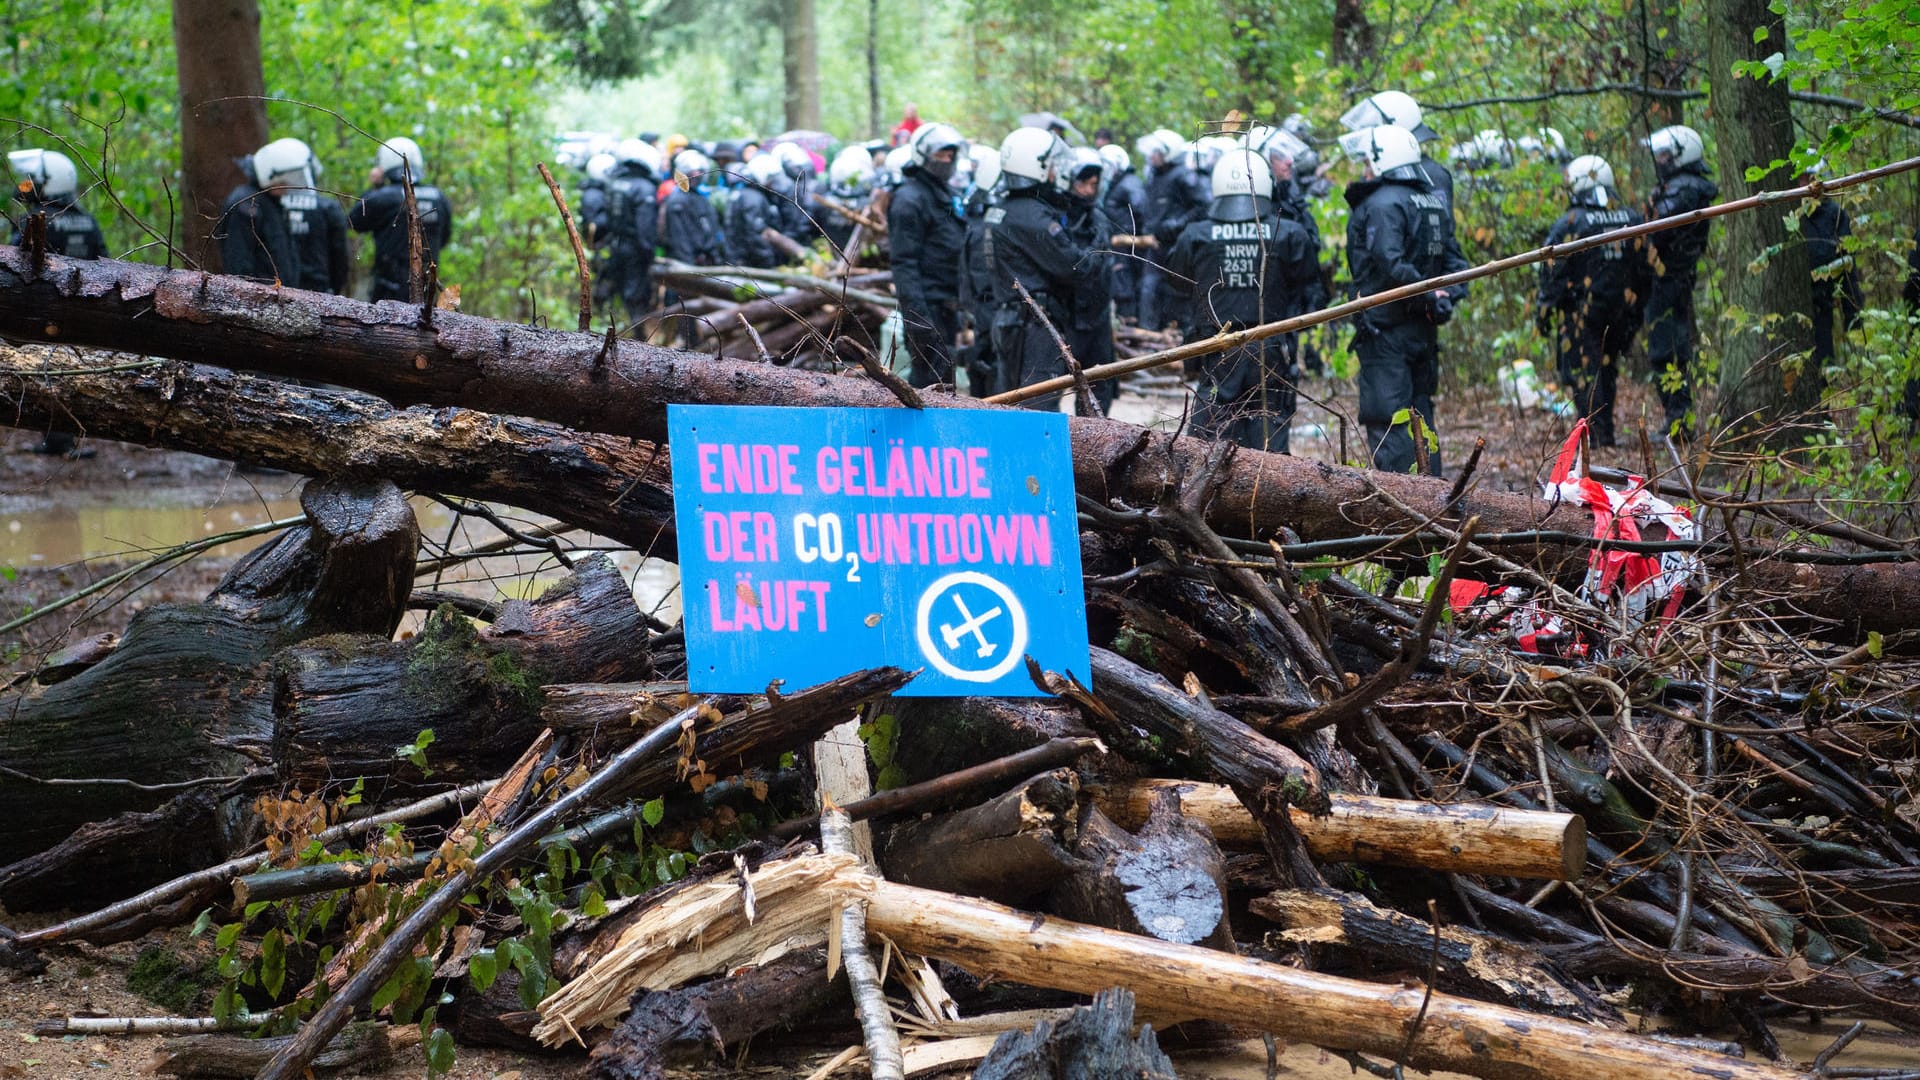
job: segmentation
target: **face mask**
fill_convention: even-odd
[[[943,183],[951,179],[955,171],[955,161],[928,160],[921,168],[932,178]]]

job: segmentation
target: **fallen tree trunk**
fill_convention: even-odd
[[[1310,853],[1320,861],[1373,863],[1463,873],[1579,881],[1586,860],[1585,821],[1579,815],[1519,810],[1482,804],[1441,804],[1331,792],[1329,814],[1318,818],[1297,809],[1290,811]],[[1164,790],[1178,791],[1182,813],[1204,824],[1225,845],[1257,846],[1263,838],[1252,817],[1228,787],[1187,781],[1140,779],[1107,783],[1091,791],[1098,806],[1116,822],[1129,829],[1145,822],[1154,797]]]
[[[828,979],[826,949],[816,948],[787,954],[770,962],[690,987],[636,993],[631,1011],[591,1053],[593,1074],[601,1080],[665,1080],[667,1065],[702,1065],[711,1060],[724,1060],[730,1048],[762,1032],[804,1021],[847,991],[845,979]]]
[[[1430,999],[1419,986],[1374,984],[1308,972],[1211,950],[1106,930],[888,882],[868,881],[848,886],[848,898],[867,900],[869,932],[890,938],[896,946],[1015,982],[1091,994],[1118,985],[1133,991],[1143,1009],[1204,1017],[1257,1028],[1287,1039],[1381,1056],[1420,1069],[1445,1069],[1498,1080],[1550,1080],[1604,1076],[1614,1080],[1788,1080],[1803,1075],[1792,1070],[1684,1048],[1580,1023],[1433,992]]]
[[[19,338],[127,350],[333,382],[374,392],[399,404],[433,403],[539,417],[577,428],[665,441],[665,405],[676,403],[895,407],[887,389],[867,381],[729,361],[621,340],[609,354],[602,336],[538,329],[445,312],[423,326],[416,309],[394,304],[376,305],[210,275],[109,261],[79,262],[48,256],[41,274],[26,251],[0,247],[0,333]],[[1266,537],[1284,524],[1308,539],[1403,531],[1422,524],[1375,495],[1377,486],[1419,515],[1477,516],[1488,533],[1545,528],[1590,533],[1589,516],[1580,507],[1543,505],[1532,496],[1471,490],[1450,505],[1448,481],[1349,469],[1252,450],[1235,456],[1206,517],[1224,535]],[[1787,600],[1791,607],[1848,633],[1901,630],[1920,620],[1920,564],[1832,566],[1779,562],[1749,551],[1744,583],[1759,598]],[[1072,420],[1076,486],[1086,497],[1155,506],[1170,479],[1200,470],[1210,445],[1096,417]],[[1585,548],[1543,539],[1507,550],[1542,572],[1578,579],[1587,559]],[[943,407],[988,407],[981,403],[936,394],[929,399]]]
[[[1001,795],[976,806],[897,827],[889,835],[880,861],[887,878],[935,890],[988,898],[1017,906],[1047,891],[1081,864],[1073,851],[1079,826],[1079,784],[1072,769],[1056,769],[1033,777]]]
[[[1226,860],[1206,828],[1182,816],[1172,792],[1158,800],[1143,827],[1130,832],[1117,826],[1094,808],[1083,819],[1074,853],[1082,866],[1050,891],[1045,909],[1068,919],[1183,944],[1233,951],[1234,942],[1228,921]]]

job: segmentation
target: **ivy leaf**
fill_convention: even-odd
[[[494,949],[482,949],[475,952],[468,960],[468,972],[471,983],[477,993],[485,993],[495,981],[498,973],[498,955]]]
[[[1870,631],[1867,638],[1866,647],[1868,653],[1871,658],[1878,660],[1882,658],[1884,647],[1884,638],[1880,631]]]
[[[437,1076],[447,1074],[453,1067],[456,1057],[455,1043],[449,1031],[442,1027],[437,1027],[425,1043],[425,1056],[430,1074]]]
[[[285,983],[287,958],[286,939],[282,931],[276,928],[268,932],[262,940],[260,955],[260,984],[271,997],[278,998]]]
[[[663,821],[665,812],[664,797],[651,800],[643,805],[641,818],[648,827],[656,827]]]

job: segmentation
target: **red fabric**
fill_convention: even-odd
[[[911,137],[914,131],[924,123],[917,117],[906,117],[892,130],[892,145],[897,147],[905,144]]]
[[[1491,586],[1485,582],[1462,579],[1456,577],[1450,582],[1449,603],[1451,609],[1457,613],[1464,613],[1491,593]]]

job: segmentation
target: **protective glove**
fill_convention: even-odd
[[[1445,325],[1453,318],[1454,304],[1451,295],[1442,289],[1430,294],[1430,306],[1429,317],[1431,322],[1437,326]]]

